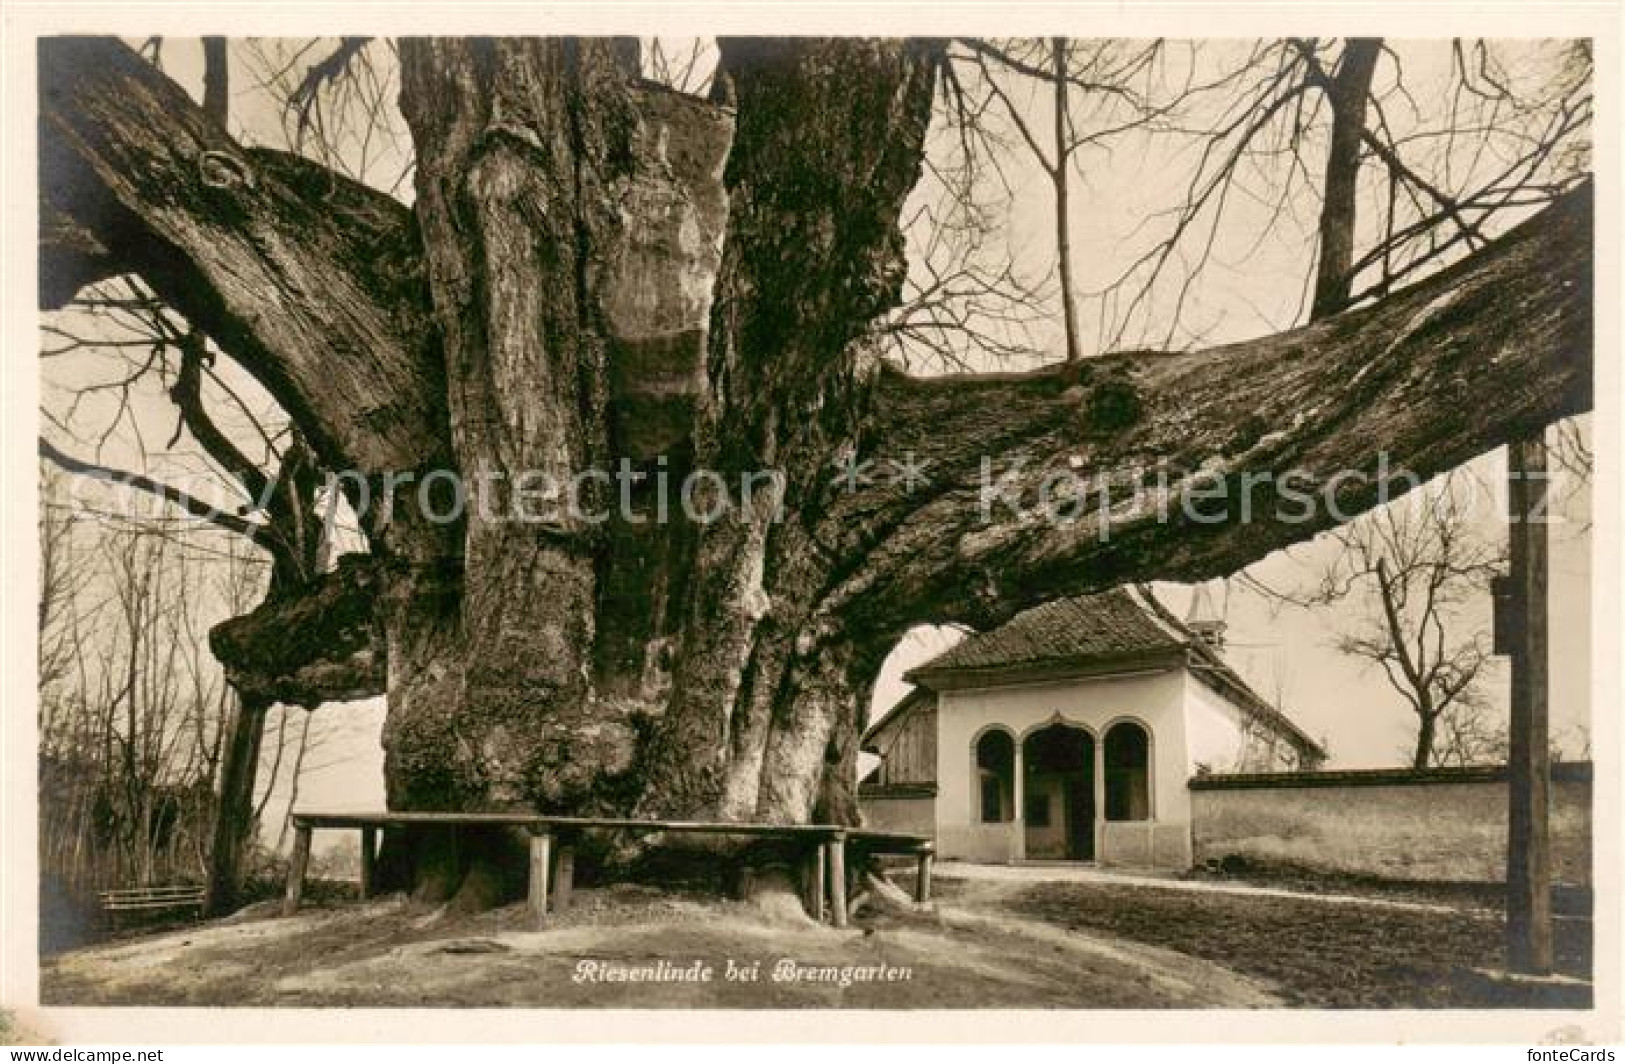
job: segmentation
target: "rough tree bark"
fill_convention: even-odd
[[[1319,227],[1318,257],[1311,315],[1315,320],[1338,312],[1348,304],[1351,287],[1358,177],[1372,80],[1383,47],[1381,38],[1352,38],[1347,41],[1336,73],[1323,82],[1333,119],[1323,185],[1323,201]]]
[[[1197,477],[1306,469],[1323,485],[1339,468],[1372,469],[1378,451],[1427,475],[1589,405],[1590,206],[1583,192],[1458,266],[1377,304],[1280,336],[1193,354],[1112,356],[1026,374],[913,380],[881,364],[868,343],[872,324],[895,304],[906,265],[897,215],[919,171],[939,51],[930,41],[724,40],[713,101],[681,96],[637,80],[633,46],[613,40],[412,40],[401,43],[402,103],[418,150],[416,212],[299,159],[235,145],[171,84],[117,42],[66,38],[41,45],[42,303],[51,307],[109,271],[136,271],[278,396],[327,468],[365,473],[370,553],[217,630],[213,644],[235,684],[264,698],[305,702],[387,692],[386,773],[392,806],[670,814],[766,821],[855,820],[856,740],[870,685],[894,639],[919,622],[994,623],[1049,597],[1153,577],[1196,578],[1230,571],[1332,523],[1323,511],[1304,521],[1160,519],[1125,504],[1060,523],[1020,519],[1008,499],[1031,500],[1055,471],[1140,481],[1160,469],[1175,489]],[[427,838],[394,850],[393,865],[430,894],[478,901],[500,888],[499,842],[459,854]],[[518,475],[596,471],[584,513],[502,522],[526,506]],[[384,490],[388,473],[458,472],[472,497],[457,521],[430,520],[451,503],[444,493]],[[676,489],[689,471],[706,471],[690,501],[715,521],[684,519]],[[1374,503],[1370,487],[1333,483],[1346,517]],[[984,457],[1004,498],[982,519]],[[921,477],[884,476],[911,462]]]
[[[241,888],[244,869],[242,861],[253,826],[253,802],[266,715],[268,705],[262,701],[238,697],[233,718],[222,723],[228,737],[221,769],[221,784],[211,846],[206,904],[214,915],[225,914],[235,907]]]
[[[1050,174],[1055,195],[1055,221],[1057,252],[1057,276],[1062,303],[1066,361],[1077,361],[1081,356],[1081,344],[1072,265],[1069,194],[1072,132],[1068,127],[1069,110],[1067,58],[1067,38],[1057,37],[1050,42],[1053,78],[1053,145],[1055,164]]]

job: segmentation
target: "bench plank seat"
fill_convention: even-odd
[[[527,831],[531,836],[528,900],[538,925],[545,922],[547,910],[567,907],[572,887],[575,841],[585,831],[625,831],[647,834],[670,832],[780,839],[800,845],[809,882],[807,907],[815,919],[823,920],[827,897],[830,922],[838,928],[846,926],[846,856],[849,843],[867,854],[913,855],[917,862],[915,899],[923,905],[929,900],[930,868],[935,846],[928,836],[831,824],[775,824],[595,817],[558,816],[514,811],[464,812],[410,811],[361,812],[296,812],[290,817],[296,833],[283,909],[286,916],[298,910],[314,829],[350,829],[362,831],[362,897],[370,895],[373,885],[375,835],[380,828],[431,825],[454,827],[510,827]]]
[[[101,891],[98,895],[105,900],[145,899],[178,896],[194,896],[205,892],[203,885],[181,885],[179,886],[143,888],[120,888]]]
[[[150,912],[197,907],[200,918],[207,898],[207,890],[203,885],[178,884],[146,887],[115,888],[97,892],[97,897],[110,925],[116,927],[118,913]]]
[[[726,834],[792,838],[801,837],[824,839],[839,835],[873,844],[896,844],[910,852],[931,840],[925,836],[828,824],[775,824],[555,816],[517,812],[483,812],[461,813],[406,811],[391,811],[378,813],[294,813],[293,825],[327,828],[367,828],[389,826],[430,825],[512,826],[536,830],[565,829]]]

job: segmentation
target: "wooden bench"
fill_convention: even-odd
[[[292,814],[295,837],[283,907],[284,916],[298,911],[311,850],[312,834],[317,829],[358,829],[361,833],[361,897],[370,897],[374,891],[378,832],[384,828],[413,826],[472,827],[513,827],[529,833],[528,903],[539,927],[549,912],[567,909],[573,888],[575,846],[585,831],[623,831],[645,834],[673,832],[741,836],[788,842],[801,852],[807,912],[818,920],[828,917],[835,928],[846,927],[848,914],[846,882],[849,846],[862,855],[901,854],[916,858],[915,901],[928,903],[934,846],[930,837],[825,824],[789,825],[552,816],[512,812],[470,813],[414,812],[302,813]]]
[[[206,899],[206,889],[203,885],[177,884],[173,885],[112,889],[98,892],[98,898],[112,928],[116,928],[119,913],[158,911],[174,909],[196,908],[198,919],[202,917]]]

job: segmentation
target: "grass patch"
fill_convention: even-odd
[[[1473,969],[1496,969],[1503,963],[1504,920],[1498,913],[1411,910],[1375,905],[1335,904],[1317,900],[1103,884],[1044,883],[1020,890],[1007,903],[1013,913],[1070,930],[1101,932],[1214,961],[1243,974],[1270,981],[1293,1006],[1327,1008],[1504,1008],[1549,1007],[1551,1002],[1538,990],[1512,988],[1481,978]],[[1592,925],[1589,919],[1556,920],[1557,968],[1561,974],[1590,980],[1592,959]],[[1582,988],[1574,997],[1567,1005],[1590,1008],[1590,988]]]

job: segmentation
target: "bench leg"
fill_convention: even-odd
[[[575,846],[562,840],[558,846],[554,866],[554,882],[552,888],[552,908],[554,912],[562,912],[568,909],[571,903],[575,857]]]
[[[846,872],[846,849],[845,840],[840,838],[829,841],[826,845],[831,915],[832,925],[838,929],[846,928],[848,918]]]
[[[543,831],[532,835],[530,839],[529,884],[528,891],[529,905],[535,926],[539,928],[545,927],[548,901],[552,843],[552,835]]]
[[[360,898],[365,900],[373,896],[375,891],[377,846],[377,830],[373,828],[361,828],[360,866]]]
[[[826,875],[824,846],[820,844],[812,847],[806,858],[806,889],[805,906],[809,914],[815,921],[822,922],[825,916],[825,895]]]
[[[915,890],[915,900],[917,904],[924,905],[929,903],[931,891],[931,878],[933,855],[931,851],[924,851],[917,855],[917,864]]]
[[[299,909],[304,880],[310,856],[312,829],[308,826],[297,826],[293,851],[289,867],[282,912],[284,916],[291,916]]]

